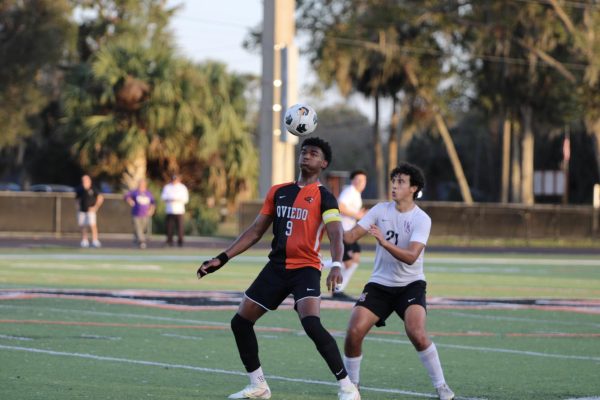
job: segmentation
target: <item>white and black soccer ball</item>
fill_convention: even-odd
[[[300,103],[292,106],[287,109],[284,117],[284,121],[287,131],[297,136],[301,137],[306,136],[315,131],[318,123],[318,119],[316,111],[309,105]]]

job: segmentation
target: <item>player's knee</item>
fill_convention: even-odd
[[[353,344],[353,343],[360,342],[362,339],[362,333],[360,329],[359,329],[355,326],[349,326],[346,332],[346,341]]]
[[[407,335],[409,339],[415,348],[419,351],[426,349],[431,343],[429,338],[425,330],[426,329],[413,329],[411,330],[407,329]]]
[[[250,321],[242,317],[238,314],[236,313],[232,319],[230,325],[231,323],[231,328],[233,332],[241,332],[252,328],[254,324]]]
[[[315,316],[309,316],[302,318],[301,323],[306,333],[313,341],[317,346],[326,344],[334,339],[331,336],[322,325],[319,317]]]

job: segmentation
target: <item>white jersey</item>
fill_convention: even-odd
[[[368,231],[371,224],[378,225],[386,240],[401,248],[406,249],[411,241],[426,244],[430,233],[431,225],[431,219],[422,209],[416,206],[410,211],[402,213],[396,209],[396,203],[392,201],[379,203],[368,211],[366,215],[357,224]],[[369,281],[383,285],[393,287],[405,286],[417,280],[425,280],[423,266],[424,248],[414,264],[409,265],[397,259],[377,243],[374,269]]]
[[[162,191],[161,195],[161,199],[166,202],[166,213],[169,214],[180,215],[185,213],[185,204],[187,204],[189,200],[189,195],[188,190],[184,184],[180,183],[170,183],[165,185]]]
[[[363,204],[361,194],[353,185],[348,185],[343,189],[338,198],[338,203],[343,203],[351,212],[358,213],[362,208]],[[356,219],[352,217],[342,214],[342,226],[344,230],[351,230],[356,224]]]

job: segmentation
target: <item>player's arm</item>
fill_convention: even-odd
[[[368,231],[361,226],[357,224],[352,229],[348,231],[344,231],[343,236],[343,241],[347,243],[353,243],[355,242],[364,236]]]
[[[330,243],[330,249],[332,260],[332,266],[326,280],[327,289],[333,291],[338,284],[342,283],[343,278],[341,272],[343,253],[343,230],[340,215],[338,209],[331,209],[322,214],[326,230]]]
[[[95,205],[94,204],[94,209],[97,211],[102,205],[104,201],[104,197],[102,194],[98,194]]]
[[[404,263],[410,265],[414,264],[425,247],[425,244],[414,241],[410,241],[407,248],[402,248],[395,245],[391,242],[385,239],[384,235],[377,225],[371,225],[369,232],[372,235],[376,238],[379,244],[395,258]]]
[[[229,246],[226,250],[210,260],[204,261],[197,271],[197,277],[200,279],[210,273],[214,272],[223,266],[230,259],[243,252],[260,240],[274,219],[271,215],[259,214],[253,223]]]

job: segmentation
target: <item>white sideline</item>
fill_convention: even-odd
[[[456,348],[456,349],[503,353],[519,355],[565,359],[573,359],[589,361],[600,361],[600,357],[583,356],[545,353],[499,348],[446,344],[436,341],[437,348]],[[162,317],[131,313],[123,314],[107,312],[91,311],[71,309],[49,308],[43,308],[46,310],[87,315],[97,315],[158,320],[174,322],[183,322],[195,324],[199,324],[221,326],[229,326],[229,323],[188,319],[183,319],[167,317]],[[368,336],[364,340],[379,342],[384,342],[400,344],[412,345],[409,340],[383,338]],[[39,307],[10,305],[0,305],[0,308],[18,308],[39,309]],[[344,337],[344,333],[333,334],[336,337]]]
[[[463,255],[451,256],[438,256],[434,254],[429,254],[427,265],[448,264],[477,265],[476,266],[489,264],[502,265],[518,265],[525,266],[530,265],[553,266],[569,265],[584,266],[600,266],[600,260],[592,258],[580,258],[565,256],[538,255],[534,258],[520,257],[467,257]],[[198,263],[208,256],[204,253],[195,255],[138,255],[116,254],[75,254],[67,253],[45,254],[13,253],[11,254],[2,254],[3,260],[89,260],[114,261],[118,260],[127,261],[174,261]],[[265,256],[239,255],[229,262],[254,262],[265,263],[269,259]],[[362,262],[368,264],[374,262],[374,257],[366,256],[361,258]]]
[[[571,355],[544,353],[529,351],[515,350],[489,347],[471,346],[451,344],[446,344],[436,341],[436,348],[448,348],[466,350],[471,350],[489,352],[493,352],[532,356],[565,359],[570,359],[600,362],[600,357]],[[406,344],[411,344],[411,342],[407,340],[389,339],[384,338],[366,337],[365,340],[389,343]]]
[[[114,362],[150,366],[156,366],[166,368],[180,369],[240,376],[247,376],[247,374],[242,372],[219,369],[207,368],[181,364],[174,364],[159,362],[129,359],[106,356],[100,356],[91,354],[81,353],[61,352],[57,351],[25,347],[0,345],[0,349],[58,356],[74,357],[102,361]],[[418,397],[436,398],[438,396],[427,393],[423,393],[393,389],[366,387],[361,386],[361,390],[366,390],[378,392],[410,395]],[[268,379],[302,383],[317,384],[331,386],[339,386],[334,382],[315,380],[294,378],[272,375],[266,375]],[[485,400],[480,398],[459,397],[456,399],[469,400]]]

